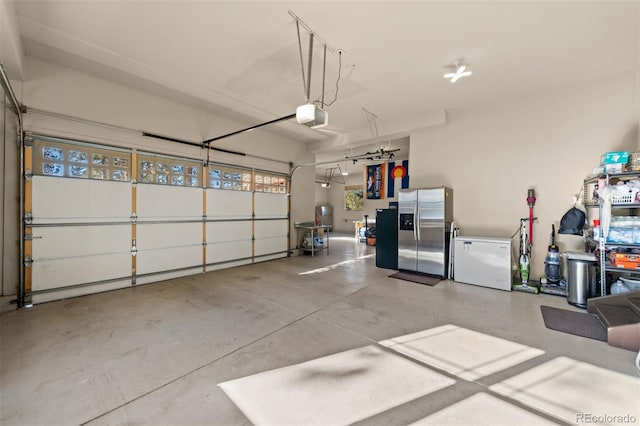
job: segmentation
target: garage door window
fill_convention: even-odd
[[[286,178],[283,176],[276,176],[268,174],[260,173],[256,173],[255,178],[256,192],[264,192],[273,193],[286,194]]]
[[[201,186],[200,171],[201,166],[199,162],[182,159],[144,154],[138,154],[138,178],[141,183],[151,183],[167,185],[197,187]]]
[[[34,145],[34,174],[47,176],[79,178],[102,180],[130,181],[130,171],[131,153],[122,151],[110,150],[88,144],[78,144],[53,141],[35,140]]]
[[[211,164],[209,171],[209,187],[213,189],[217,189],[241,191],[251,191],[251,173],[243,170],[215,164]]]

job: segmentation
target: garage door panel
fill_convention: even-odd
[[[255,221],[255,256],[279,252],[286,252],[288,249],[288,220],[264,220],[264,221]]]
[[[32,291],[48,289],[125,277],[131,275],[131,253],[117,253],[115,254],[105,254],[94,256],[87,256],[80,258],[69,258],[34,261],[32,267]]]
[[[81,256],[120,252],[130,253],[131,247],[131,225],[113,225],[111,226],[84,226],[62,227],[42,227],[33,229],[33,259],[38,260],[44,258],[56,258],[74,256]]]
[[[288,233],[288,220],[265,220],[263,221],[255,221],[255,235],[256,239],[268,237],[281,236],[286,236]]]
[[[287,257],[287,253],[279,253],[275,254],[258,257],[256,257],[255,262],[256,263],[264,262],[272,260],[280,259],[285,258]]]
[[[252,218],[252,192],[224,190],[219,190],[207,189],[206,200],[207,217],[211,219],[226,219]]]
[[[112,282],[87,286],[64,289],[32,295],[32,303],[41,303],[58,300],[66,298],[76,297],[86,295],[118,289],[131,287],[131,279],[126,279]]]
[[[207,253],[206,260],[209,265],[209,263],[226,262],[232,260],[247,258],[252,256],[252,240],[241,241],[221,243],[207,244]]]
[[[163,273],[159,273],[147,276],[143,276],[137,277],[136,282],[136,286],[146,284],[155,283],[160,281],[164,281],[176,278],[193,275],[197,274],[202,273],[202,266],[200,265],[193,268]]]
[[[252,236],[252,223],[248,221],[236,222],[209,222],[206,226],[206,235],[208,244],[223,242],[231,242],[243,240],[251,240]]]
[[[225,269],[241,266],[251,264],[253,260],[249,259],[245,259],[243,260],[233,261],[228,263],[220,264],[207,265],[206,270],[208,272]]]
[[[288,207],[287,196],[285,195],[265,193],[255,193],[255,218],[287,217]]]
[[[183,187],[146,184],[138,184],[137,189],[137,212],[138,220],[153,219],[157,220],[177,218],[184,219],[202,218],[202,188]]]
[[[264,238],[260,239],[256,238],[255,243],[255,255],[258,256],[265,254],[280,252],[286,252],[288,248],[287,243],[287,236],[283,237],[272,237]]]
[[[34,176],[32,182],[32,212],[34,224],[49,223],[99,222],[110,221],[130,221],[131,211],[131,184],[127,182],[116,182],[54,177]]]
[[[136,228],[136,232],[137,236],[136,241],[137,249],[142,250],[157,249],[190,245],[202,245],[202,222],[195,222],[193,223],[172,223],[150,224],[139,223]]]
[[[202,264],[202,245],[194,246],[171,248],[147,250],[138,251],[137,256],[137,274],[145,274],[181,268],[191,267],[195,267]]]
[[[252,256],[252,221],[233,221],[231,222],[211,222],[207,223],[207,252],[206,263],[226,262],[231,260],[247,258]]]

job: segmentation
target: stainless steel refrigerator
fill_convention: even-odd
[[[451,223],[453,219],[453,189],[445,187],[440,188],[410,189],[399,191],[398,206],[398,269],[408,271],[438,276],[444,278],[448,278],[449,244]]]

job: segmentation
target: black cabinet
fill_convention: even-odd
[[[396,270],[398,269],[398,209],[376,209],[376,266],[382,268]]]

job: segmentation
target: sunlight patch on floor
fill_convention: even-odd
[[[349,242],[360,243],[360,242],[355,236],[351,234],[352,235],[339,235],[333,236],[332,234],[331,238],[332,242],[334,240],[346,241]]]
[[[481,392],[447,407],[439,411],[413,423],[409,426],[467,426],[471,425],[478,426],[511,426],[516,425],[539,426],[555,425],[558,424],[486,393]]]
[[[344,261],[331,265],[299,273],[298,275],[306,275],[326,272],[330,271],[339,267],[347,265],[368,258],[375,256],[375,254],[369,254],[352,259]]]
[[[454,384],[454,380],[411,361],[374,346],[366,346],[297,364],[226,382],[219,385],[240,410],[255,424],[280,425],[338,425],[349,424],[372,416]]]
[[[446,325],[439,327],[378,342],[382,345],[429,365],[446,371],[463,379],[473,381],[508,368],[543,354],[544,351],[492,336],[452,325]]]
[[[489,389],[504,396],[568,422],[582,424],[588,423],[601,424],[640,424],[640,378],[626,375],[564,357],[560,357],[489,387]]]

